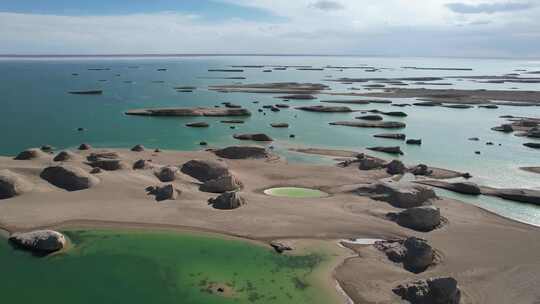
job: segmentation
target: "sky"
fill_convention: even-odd
[[[173,54],[188,53],[237,54],[324,54],[347,55],[415,56],[501,57],[540,57],[540,0],[151,0],[0,0],[0,54]]]

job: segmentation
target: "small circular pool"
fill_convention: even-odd
[[[264,191],[266,195],[278,197],[299,198],[317,198],[328,197],[329,194],[319,190],[315,189],[306,188],[292,187],[279,187],[277,188],[271,188]]]

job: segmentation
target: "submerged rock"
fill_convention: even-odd
[[[527,147],[535,149],[540,149],[540,143],[525,143],[523,144],[526,148]]]
[[[61,250],[66,246],[66,240],[63,234],[56,231],[50,230],[38,230],[36,231],[27,232],[21,233],[14,233],[10,235],[9,240],[15,246],[23,249],[28,250],[37,254],[46,254]]]
[[[238,192],[226,192],[217,197],[218,198],[210,199],[209,202],[213,208],[223,210],[231,210],[239,208],[247,204],[247,200]]]
[[[422,140],[420,139],[410,139],[406,141],[406,144],[411,145],[420,145],[422,144]]]
[[[276,128],[288,128],[289,126],[289,124],[287,123],[273,123],[272,122],[271,127]]]
[[[504,124],[502,125],[497,127],[493,127],[491,130],[507,133],[510,133],[514,131],[514,129],[512,125],[510,124]]]
[[[340,121],[336,122],[332,122],[328,124],[332,125],[347,126],[351,127],[366,128],[375,128],[394,129],[398,129],[405,128],[407,124],[400,122],[388,121],[368,122],[346,121]]]
[[[252,158],[257,159],[266,158],[270,157],[270,153],[268,152],[266,148],[258,146],[231,146],[213,151],[216,155],[223,158],[232,159],[247,159]]]
[[[439,278],[432,278],[425,280],[420,280],[398,286],[392,290],[395,294],[399,296],[404,300],[408,301],[412,304],[459,304],[461,300],[461,292],[455,279],[450,277],[443,277]]]
[[[22,194],[31,190],[33,186],[30,182],[26,180],[23,176],[13,172],[7,169],[3,170],[0,170],[0,199],[6,199],[14,197]]]
[[[241,108],[207,108],[197,107],[195,108],[165,108],[145,109],[131,110],[125,113],[128,115],[155,116],[175,116],[179,117],[202,116],[214,117],[237,116],[249,116],[252,114],[249,110]]]
[[[30,160],[40,158],[47,156],[46,152],[45,154],[41,149],[31,148],[33,149],[28,149],[19,153],[14,159],[17,160]]]
[[[200,190],[204,192],[218,193],[222,193],[226,192],[239,190],[242,186],[242,184],[235,176],[228,174],[230,175],[224,175],[215,179],[210,180],[206,181],[202,186],[201,184]]]
[[[409,228],[415,230],[425,232],[431,231],[437,227],[441,224],[440,209],[434,206],[421,206],[419,207],[415,207],[405,210],[401,212],[396,215],[396,222],[401,226]]]
[[[69,165],[59,165],[45,168],[40,174],[41,178],[42,178],[55,186],[63,189],[69,191],[75,191],[87,189],[96,186],[101,181],[96,177],[91,175],[82,169],[81,168]]]
[[[222,176],[230,174],[229,169],[226,163],[222,161],[208,160],[192,160],[185,163],[181,168],[181,172],[194,178],[202,182],[204,182],[218,178]]]
[[[307,106],[297,107],[296,109],[313,112],[332,113],[343,113],[352,112],[352,111],[349,107],[343,106],[326,106],[317,105],[313,106]]]

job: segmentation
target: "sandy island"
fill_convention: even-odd
[[[118,149],[107,151],[116,152],[126,166],[114,171],[104,171],[94,175],[100,181],[89,189],[68,192],[52,185],[39,176],[44,168],[59,163],[52,160],[54,155],[44,154],[30,160],[16,160],[11,157],[0,157],[0,169],[9,169],[32,184],[32,189],[12,198],[0,200],[0,225],[6,230],[15,231],[49,227],[75,226],[100,227],[133,227],[149,229],[182,229],[211,232],[265,242],[276,240],[317,240],[324,243],[335,244],[337,240],[353,238],[375,238],[390,239],[416,236],[426,239],[436,251],[439,258],[436,264],[419,274],[408,272],[399,265],[388,260],[384,254],[370,245],[356,245],[348,247],[356,253],[350,258],[350,250],[340,255],[333,274],[350,298],[356,303],[396,303],[400,299],[391,291],[396,285],[422,278],[450,276],[457,280],[462,294],[461,303],[533,303],[540,298],[540,291],[537,287],[540,280],[540,228],[512,221],[470,205],[446,198],[432,201],[444,218],[444,226],[429,232],[420,232],[400,226],[387,218],[386,213],[402,211],[388,203],[357,194],[354,190],[361,186],[389,176],[384,170],[359,171],[355,165],[343,168],[335,166],[291,164],[282,159],[274,158],[223,160],[237,179],[243,183],[241,193],[248,203],[235,210],[217,210],[208,204],[208,200],[219,195],[200,191],[200,181],[181,173],[171,183],[181,192],[176,199],[157,202],[145,189],[150,186],[163,185],[155,176],[155,169],[165,165],[179,166],[193,159],[218,159],[215,154],[207,151],[187,152],[145,150],[140,152]],[[327,198],[313,199],[268,197],[262,191],[276,186],[296,186],[319,189],[330,194]],[[97,150],[76,151],[66,163],[79,167],[88,172],[92,169],[86,162],[86,157]],[[133,171],[132,166],[139,159],[151,160],[151,166]],[[347,153],[337,152],[335,156],[346,157]],[[326,275],[327,284],[332,285],[332,279]]]

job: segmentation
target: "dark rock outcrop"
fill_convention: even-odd
[[[328,124],[332,125],[347,126],[351,127],[368,128],[375,128],[394,129],[398,129],[405,128],[407,124],[400,122],[388,121],[368,122],[346,121],[340,121],[336,122],[332,122]]]
[[[196,108],[165,108],[145,109],[131,110],[125,113],[128,115],[153,116],[175,116],[179,117],[200,116],[216,117],[237,116],[249,116],[252,114],[249,110],[242,108],[206,108],[198,107]]]
[[[287,123],[273,123],[272,122],[271,127],[276,128],[288,128],[289,126],[289,124]]]
[[[286,243],[279,241],[273,241],[268,244],[276,251],[276,252],[280,254],[286,251],[291,251],[293,250],[292,246]]]
[[[415,273],[421,273],[434,263],[435,255],[433,248],[428,244],[426,240],[414,237],[410,237],[405,239],[382,241],[376,242],[374,246],[379,250],[385,253],[390,260],[396,263],[402,263],[404,268],[409,271]]]
[[[143,170],[152,168],[153,166],[152,162],[144,159],[140,159],[135,162],[132,167],[135,170]]]
[[[40,149],[34,148],[30,149],[28,149],[21,152],[13,159],[18,160],[29,160],[46,157],[48,155]]]
[[[430,168],[426,165],[424,164],[420,164],[410,169],[410,173],[414,174],[412,175],[423,176],[428,176],[432,174],[433,172],[433,170],[429,169]]]
[[[407,170],[406,166],[401,161],[397,160],[392,160],[386,167],[387,170],[386,170],[388,174],[395,175],[400,174],[404,174]]]
[[[438,207],[432,206],[422,206],[410,208],[396,214],[396,222],[401,226],[409,228],[415,230],[425,232],[431,231],[437,227],[441,224],[441,220],[440,211]]]
[[[270,153],[268,152],[266,148],[258,146],[232,146],[221,149],[215,150],[213,151],[217,156],[228,159],[248,159],[252,158],[257,159],[266,158],[270,157]]]
[[[205,122],[195,122],[193,123],[189,123],[185,125],[188,127],[201,128],[205,128],[209,127],[209,124]]]
[[[85,143],[81,144],[78,148],[78,150],[90,150],[92,147],[88,144]]]
[[[363,120],[376,121],[382,121],[383,119],[383,117],[379,115],[363,115],[365,116],[354,117],[357,119]]]
[[[145,151],[145,147],[143,145],[139,144],[135,145],[135,146],[131,148],[131,151],[137,152],[141,152]]]
[[[384,133],[380,134],[375,134],[374,137],[379,138],[393,139],[400,140],[404,140],[406,139],[406,135],[401,133]]]
[[[3,170],[0,170],[0,199],[6,199],[14,197],[22,194],[31,190],[33,186],[30,182],[26,180],[23,176],[13,172],[7,169]]]
[[[427,187],[410,183],[380,182],[369,186],[359,189],[359,194],[368,194],[374,199],[385,201],[397,208],[411,208],[424,206],[433,204],[431,201],[438,198],[433,190]]]
[[[233,175],[229,174],[230,175],[224,175],[219,177],[215,179],[209,180],[200,186],[200,190],[204,192],[217,193],[221,193],[238,190],[242,187],[242,183]]]
[[[157,172],[155,172],[156,177],[162,182],[170,182],[174,181],[177,177],[179,171],[178,167],[174,166],[165,166],[160,168]]]
[[[504,124],[502,125],[497,127],[493,127],[491,130],[507,133],[510,133],[514,131],[514,129],[512,125],[510,124]]]
[[[382,152],[390,154],[395,154],[402,155],[404,154],[401,150],[399,146],[393,146],[389,147],[374,147],[366,148],[373,151]]]
[[[349,107],[343,106],[326,106],[317,105],[313,106],[307,106],[297,107],[296,109],[313,112],[334,113],[343,113],[352,112],[352,111]]]
[[[158,201],[159,202],[167,200],[176,200],[181,191],[177,189],[174,185],[168,184],[170,185],[151,187],[148,188],[150,194],[154,195],[157,202]]]
[[[24,249],[32,252],[36,254],[43,255],[58,251],[62,249],[66,246],[66,240],[63,234],[56,231],[50,230],[37,230],[37,231],[14,233],[10,235],[9,240],[11,244],[18,248]]]
[[[406,141],[406,144],[411,145],[420,145],[422,144],[422,140],[420,139],[410,139]]]
[[[526,147],[534,149],[540,149],[540,143],[524,143],[523,145]]]
[[[202,182],[204,182],[218,178],[222,176],[230,174],[229,169],[226,163],[222,161],[208,160],[192,160],[185,163],[181,168],[181,172],[194,178]]]
[[[455,279],[450,277],[443,277],[439,278],[432,278],[425,280],[420,280],[398,286],[392,290],[395,294],[399,296],[404,300],[408,301],[412,304],[459,304],[461,300],[461,292]]]
[[[52,159],[57,162],[62,162],[72,160],[77,157],[76,154],[70,151],[61,151]]]
[[[42,178],[55,186],[63,189],[69,191],[75,191],[87,189],[96,186],[100,182],[98,178],[89,174],[81,168],[69,165],[59,165],[45,168],[40,174],[41,178]]]
[[[252,133],[248,134],[235,134],[232,136],[236,139],[241,140],[263,141],[273,141],[273,139],[269,136],[265,134],[261,133],[256,133],[250,134]]]
[[[208,200],[210,204],[213,208],[223,210],[231,210],[239,208],[247,204],[247,200],[238,192],[227,192],[222,194],[216,198]]]

